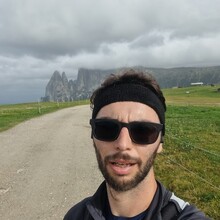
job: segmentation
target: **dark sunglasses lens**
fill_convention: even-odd
[[[94,135],[97,139],[105,141],[111,141],[116,140],[118,136],[120,131],[118,130],[120,129],[118,124],[116,122],[105,120],[99,120],[101,121],[96,121],[95,124],[94,131]]]
[[[130,127],[130,131],[132,140],[136,143],[141,144],[150,144],[154,143],[157,139],[159,134],[159,132],[155,126],[151,124],[147,123],[138,122],[136,123],[132,123]]]

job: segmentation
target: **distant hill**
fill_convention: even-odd
[[[117,69],[102,70],[100,69],[90,69],[80,68],[78,71],[77,80],[68,80],[65,73],[63,71],[62,75],[57,71],[54,72],[51,78],[46,87],[45,96],[46,97],[42,97],[42,101],[69,101],[89,98],[93,90],[99,86],[104,79],[109,75],[117,72],[123,68]],[[162,88],[181,87],[185,87],[190,86],[191,83],[199,82],[203,82],[205,84],[220,84],[220,66],[206,67],[192,67],[170,68],[150,68],[139,66],[141,67],[133,67],[136,69],[140,69],[149,73],[153,75],[159,83]]]

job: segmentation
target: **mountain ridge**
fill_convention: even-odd
[[[96,88],[101,85],[101,82],[109,75],[113,73],[119,72],[123,68],[113,69],[95,69],[79,68],[76,80],[68,79],[64,71],[61,75],[58,71],[54,72],[46,87],[45,96],[46,97],[42,97],[42,101],[70,101],[84,99],[88,99]],[[149,68],[141,66],[132,67],[132,68],[141,70],[150,74],[156,79],[162,88],[181,87],[185,87],[190,86],[191,83],[199,82],[203,82],[205,84],[216,84],[220,83],[220,66],[204,67],[187,67],[165,68]]]

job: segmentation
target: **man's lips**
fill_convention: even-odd
[[[112,160],[114,161],[110,161],[110,163],[116,166],[121,166],[122,167],[127,166],[131,166],[135,164],[136,163],[132,161],[120,160]]]
[[[132,168],[136,163],[134,161],[118,160],[113,160],[109,161],[110,166],[114,172],[115,173],[118,175],[125,175],[129,174]]]

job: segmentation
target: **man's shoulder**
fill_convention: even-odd
[[[84,219],[88,220],[92,219],[100,219],[96,217],[99,216],[100,216],[104,208],[106,199],[107,199],[106,185],[104,181],[103,181],[93,196],[85,198],[80,202],[73,206],[67,213],[64,218],[64,220],[74,220],[79,219],[83,220]]]
[[[177,219],[183,220],[181,219],[185,220],[183,219],[192,220],[210,220],[210,218],[206,217],[205,214],[193,205],[187,205],[180,214],[180,217]]]
[[[162,190],[163,198],[163,206],[161,211],[162,219],[166,220],[166,219],[191,220],[209,220],[209,218],[204,216],[206,215],[205,214],[194,206],[195,205],[192,205],[182,199],[178,197],[173,193],[165,188],[162,184],[159,184]]]
[[[207,218],[203,212],[198,209],[193,205],[191,205],[183,200],[176,196],[172,193],[172,195],[170,198],[169,203],[168,203],[170,207],[172,206],[176,208],[168,208],[171,210],[167,210],[169,213],[169,215],[172,211],[176,219],[183,220],[187,219],[188,220],[209,220],[209,218]],[[165,217],[164,219],[166,219]]]
[[[73,206],[66,214],[64,218],[64,220],[83,219],[84,219],[83,216],[87,215],[87,208],[86,206],[88,202],[89,202],[91,197],[88,197],[84,199],[78,203]]]

